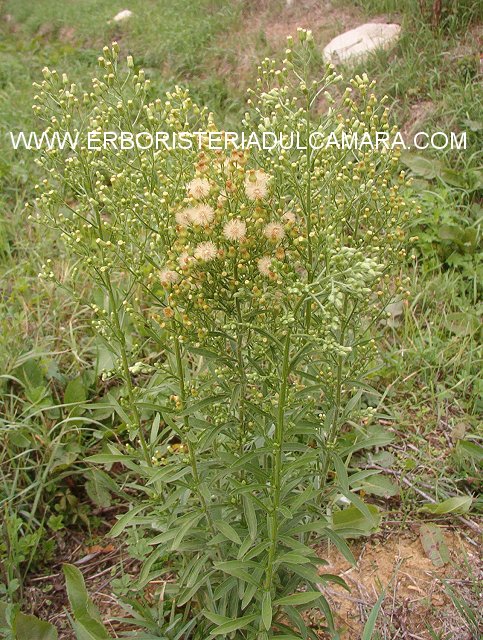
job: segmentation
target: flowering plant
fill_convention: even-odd
[[[328,147],[241,149],[229,144],[214,149],[206,142],[200,149],[134,148],[124,152],[112,147],[45,150],[40,162],[47,171],[32,214],[42,223],[55,227],[77,262],[71,284],[74,296],[77,279],[89,278],[101,293],[91,303],[95,328],[113,355],[113,367],[102,375],[118,384],[118,393],[108,396],[121,421],[116,433],[106,437],[105,450],[89,459],[98,464],[120,463],[126,470],[120,490],[130,505],[113,528],[113,536],[129,530],[134,551],[144,564],[134,586],[139,596],[148,583],[162,584],[162,601],[171,607],[168,623],[184,637],[204,639],[217,636],[252,639],[316,637],[299,611],[309,606],[322,608],[327,628],[335,627],[321,584],[342,579],[326,573],[310,542],[326,536],[352,561],[351,552],[331,516],[341,496],[372,524],[377,516],[356,492],[372,471],[349,474],[350,456],[364,445],[365,428],[374,411],[362,405],[365,376],[376,360],[374,329],[390,301],[405,294],[406,281],[397,271],[405,255],[404,225],[411,211],[403,196],[407,178],[399,171],[397,151]],[[310,80],[314,47],[310,32],[299,30],[299,43],[290,40],[282,66],[268,59],[262,63],[256,88],[251,91],[243,126],[260,132],[272,130],[283,140],[295,131],[307,142],[312,133],[389,131],[387,108],[377,99],[366,76],[354,78],[344,92],[339,89],[341,78],[329,64],[321,80]],[[45,68],[34,109],[53,131],[127,131],[152,135],[157,131],[216,130],[211,114],[194,104],[186,91],[178,87],[164,99],[150,100],[151,88],[141,69],[135,74],[130,57],[126,76],[120,69],[116,43],[99,60],[104,76],[93,80],[92,91],[82,92],[65,77]],[[49,262],[41,274],[66,287]],[[340,446],[342,430],[353,429],[352,446]],[[132,616],[139,618],[142,607],[134,597],[129,604]],[[151,610],[149,628],[159,630],[160,622]]]

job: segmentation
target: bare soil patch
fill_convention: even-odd
[[[287,35],[295,35],[298,27],[311,29],[318,44],[321,48],[337,35],[364,22],[363,14],[357,7],[343,8],[334,6],[332,2],[317,0],[295,0],[289,5],[278,2],[250,3],[243,24],[238,27],[236,34],[224,35],[223,42],[218,43],[218,49],[224,51],[218,62],[218,71],[237,85],[246,83],[253,74],[253,70],[262,56],[283,50]]]
[[[459,640],[476,640],[453,604],[445,589],[444,580],[477,614],[483,585],[483,565],[478,545],[468,543],[469,536],[463,536],[461,530],[442,528],[445,540],[450,552],[450,561],[442,567],[436,567],[425,553],[420,538],[420,523],[415,523],[405,530],[391,532],[384,536],[379,535],[357,545],[354,553],[358,564],[353,568],[334,547],[320,549],[320,555],[329,561],[329,565],[323,568],[323,573],[330,573],[341,576],[351,589],[350,594],[338,585],[323,586],[324,593],[333,608],[336,619],[341,629],[341,640],[358,640],[361,635],[365,622],[381,591],[386,588],[386,597],[379,615],[378,627],[381,639],[432,640],[429,628],[433,628],[440,638]],[[476,537],[473,530],[471,536]]]

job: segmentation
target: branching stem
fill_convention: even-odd
[[[264,586],[265,592],[271,589],[274,571],[274,565],[277,548],[278,538],[280,497],[281,490],[282,470],[282,460],[285,426],[285,409],[288,386],[290,345],[291,339],[290,331],[287,331],[284,348],[281,382],[278,403],[277,415],[273,445],[274,451],[274,461],[272,471],[271,483],[272,489],[272,505],[270,533],[270,543],[266,575]]]

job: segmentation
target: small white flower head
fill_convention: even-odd
[[[199,205],[199,206],[192,208],[188,210],[188,219],[192,224],[200,226],[207,226],[214,220],[215,214],[214,210],[208,205]]]
[[[236,242],[240,242],[245,239],[247,230],[246,223],[240,219],[236,218],[229,221],[224,225],[223,231],[223,235],[230,241]]]
[[[258,269],[261,275],[268,277],[271,276],[272,272],[271,270],[272,258],[269,256],[264,256],[259,259],[257,263]]]
[[[283,220],[285,224],[291,224],[291,225],[296,223],[296,218],[295,214],[291,211],[286,211],[282,216],[282,220]]]
[[[263,233],[266,238],[272,242],[276,243],[282,240],[285,234],[284,228],[282,224],[274,222],[267,224],[264,229]]]
[[[186,252],[182,252],[178,258],[178,263],[181,269],[186,269],[189,265],[192,260],[193,260],[192,256],[190,256],[188,252],[184,251]]]
[[[217,248],[213,242],[207,241],[199,244],[195,249],[194,253],[194,257],[199,260],[208,262],[216,258],[217,254]]]
[[[211,187],[210,182],[205,178],[194,178],[187,186],[188,195],[196,199],[201,199],[205,197],[209,194]]]
[[[175,219],[177,224],[182,227],[187,227],[190,223],[189,213],[190,209],[184,209],[180,211],[178,211],[175,215]]]
[[[164,269],[160,272],[159,276],[161,284],[166,287],[179,281],[180,277],[176,271],[169,269]]]
[[[268,193],[268,185],[270,178],[270,176],[261,170],[255,170],[248,173],[245,179],[245,190],[247,197],[251,200],[259,200],[264,198]]]

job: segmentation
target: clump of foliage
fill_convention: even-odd
[[[136,542],[129,546],[143,564],[125,599],[138,625],[202,640],[214,636],[254,639],[316,637],[299,612],[307,606],[322,608],[327,627],[333,629],[332,613],[318,585],[341,578],[323,572],[324,563],[310,546],[314,538],[330,538],[348,559],[354,559],[343,537],[377,525],[377,511],[356,493],[377,471],[350,472],[350,459],[359,449],[386,442],[387,434],[370,431],[374,411],[362,403],[367,376],[378,356],[374,330],[390,302],[405,297],[407,284],[400,270],[406,258],[404,227],[415,205],[405,200],[407,180],[398,163],[398,152],[386,149],[309,148],[309,134],[388,131],[388,113],[366,76],[354,78],[346,90],[330,92],[342,80],[330,65],[320,81],[307,80],[314,49],[311,33],[300,29],[298,44],[291,41],[281,68],[267,58],[260,67],[260,77],[250,97],[244,128],[289,136],[296,131],[308,149],[245,150],[236,148],[146,149],[87,148],[46,150],[40,161],[46,172],[31,216],[57,230],[77,263],[68,284],[48,261],[41,275],[77,292],[87,278],[104,294],[91,303],[94,327],[112,354],[114,365],[103,376],[126,390],[118,400],[110,399],[123,424],[106,436],[105,450],[89,459],[95,464],[123,466],[122,487],[130,504],[113,529],[112,536],[127,530]],[[111,131],[150,132],[217,131],[211,115],[180,88],[150,103],[149,82],[129,58],[126,73],[119,63],[116,43],[100,57],[102,74],[84,94],[67,78],[45,68],[34,109],[52,131]],[[139,594],[152,580],[162,584],[163,609],[147,609]],[[320,114],[321,96],[330,106]]]

